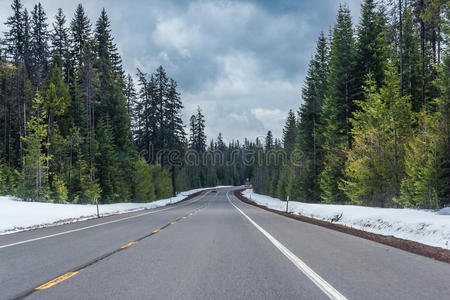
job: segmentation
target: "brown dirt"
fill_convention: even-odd
[[[255,203],[242,195],[242,191],[246,189],[242,189],[234,192],[235,196],[242,201],[246,203],[263,209],[281,215],[300,221],[324,227],[370,240],[416,254],[431,258],[443,262],[450,263],[450,251],[442,248],[430,246],[413,241],[403,239],[392,236],[387,236],[368,232],[337,224],[300,215],[278,211]]]

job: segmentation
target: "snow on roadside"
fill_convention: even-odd
[[[289,201],[289,211],[293,213],[321,220],[328,221],[334,220],[340,217],[339,221],[333,222],[361,230],[383,235],[391,235],[396,237],[446,249],[450,249],[450,208],[445,208],[439,211],[411,209],[381,208],[356,206],[352,205],[341,205],[313,204]],[[267,196],[254,193],[251,189],[243,192],[244,196],[261,205],[277,210],[286,211],[286,202],[278,199]]]
[[[88,204],[89,205],[79,204],[59,204],[39,202],[24,202],[17,198],[9,196],[0,196],[0,235],[10,233],[36,228],[45,227],[53,225],[75,222],[97,217],[96,205]],[[203,189],[195,189],[179,193],[176,197],[169,198],[146,203],[119,203],[99,205],[99,211],[102,216],[156,208],[180,201],[186,197]]]

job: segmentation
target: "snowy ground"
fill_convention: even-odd
[[[97,217],[96,205],[67,204],[59,204],[36,202],[25,202],[10,196],[0,196],[0,234],[6,234],[36,228],[80,221]],[[186,197],[203,189],[195,189],[179,193],[176,197],[169,198],[147,203],[120,203],[99,205],[99,211],[102,216],[156,208],[180,201]]]
[[[439,211],[408,209],[380,208],[365,207],[349,205],[340,205],[312,204],[290,201],[289,204],[289,211],[293,213],[322,220],[329,221],[366,231],[384,235],[391,235],[400,238],[414,241],[433,246],[450,249],[450,206]],[[261,205],[266,206],[272,209],[286,211],[286,202],[278,199],[263,195],[253,193],[253,190],[245,190],[243,195]],[[334,220],[340,217],[339,221],[334,221]]]

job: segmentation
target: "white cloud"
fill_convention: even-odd
[[[265,124],[269,128],[267,129],[274,128],[279,128],[279,126],[286,118],[286,112],[279,109],[266,109],[258,107],[259,108],[255,108],[251,109],[251,113],[259,120]],[[279,137],[279,130],[277,130],[278,135]]]
[[[183,56],[189,53],[189,48],[201,43],[199,28],[186,23],[179,18],[173,18],[175,19],[162,20],[157,23],[154,33],[154,40],[158,46],[168,49],[174,48],[176,50]]]
[[[216,136],[220,130],[225,137],[234,138],[252,137],[265,135],[268,130],[272,130],[277,138],[281,135],[281,127],[286,117],[289,108],[298,105],[298,78],[291,81],[275,79],[264,79],[261,66],[255,55],[237,52],[217,58],[223,75],[216,80],[210,82],[204,86],[201,92],[195,93],[185,92],[184,97],[187,111],[193,112],[198,104],[203,108],[207,116],[213,116],[207,119],[207,125],[209,136]]]

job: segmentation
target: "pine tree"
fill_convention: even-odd
[[[100,16],[96,24],[95,36],[97,43],[97,52],[101,62],[103,63],[107,63],[109,68],[111,66],[111,74],[107,74],[113,76],[117,80],[121,81],[125,81],[124,71],[123,71],[121,58],[118,52],[117,47],[111,34],[110,22],[105,9],[102,9]]]
[[[97,95],[98,109],[96,112],[98,118],[101,116],[108,116],[113,124],[114,143],[118,147],[118,151],[122,152],[124,161],[128,159],[127,156],[131,155],[132,149],[131,141],[130,118],[128,112],[122,79],[118,80],[115,74],[112,58],[115,50],[115,46],[110,31],[110,22],[105,10],[103,9],[99,18],[96,24],[95,33],[96,54],[98,59],[96,61],[95,66],[99,76],[98,94]],[[131,164],[127,166],[131,169]]]
[[[155,179],[152,177],[153,173],[150,167],[144,159],[139,159],[134,163],[133,182],[134,191],[133,192],[133,202],[150,202],[157,199],[154,184],[149,184],[154,182]]]
[[[72,124],[67,113],[67,109],[71,102],[68,87],[61,73],[61,69],[55,64],[54,64],[48,76],[44,85],[45,89],[45,95],[43,105],[43,107],[47,113],[46,119],[47,123],[47,141],[48,145],[46,154],[47,160],[51,164],[47,165],[47,170],[50,175],[49,181],[51,188],[53,183],[53,175],[56,175],[56,182],[60,189],[64,189],[61,176],[65,167],[66,141],[64,137],[70,134],[69,128],[71,128]],[[59,197],[63,196],[64,199],[66,197],[62,195],[58,196]],[[53,158],[51,162],[49,158]],[[62,181],[58,183],[58,180]]]
[[[338,189],[338,184],[343,178],[343,171],[347,153],[350,149],[351,145],[351,131],[350,117],[355,108],[353,101],[355,93],[357,89],[355,85],[354,60],[355,55],[352,25],[350,12],[347,6],[341,6],[338,12],[337,23],[334,29],[331,51],[329,69],[327,80],[328,90],[322,107],[321,120],[322,124],[321,129],[321,134],[323,138],[323,147],[326,152],[324,159],[324,168],[320,175],[320,187],[322,191],[321,197],[324,202],[341,202],[346,201],[346,196]]]
[[[375,81],[378,87],[382,85],[384,77],[384,71],[386,64],[387,55],[386,53],[387,43],[385,38],[386,32],[385,34],[386,21],[382,11],[376,11],[376,4],[375,0],[365,0],[361,5],[361,16],[357,31],[356,52],[355,58],[356,62],[356,69],[358,73],[356,85],[358,90],[356,94],[354,95],[355,99],[359,99],[363,96],[362,89],[364,82],[367,78],[368,74],[372,74]]]
[[[61,8],[59,8],[57,13],[55,17],[55,21],[53,24],[53,29],[52,33],[50,37],[51,41],[51,51],[53,59],[53,63],[59,65],[65,78],[66,82],[68,82],[70,73],[70,47],[69,30],[66,26],[66,18]]]
[[[27,134],[22,138],[25,145],[24,168],[23,193],[23,198],[26,200],[33,200],[37,201],[46,199],[48,195],[47,186],[46,169],[48,157],[41,150],[45,151],[49,145],[46,141],[47,135],[47,126],[45,120],[47,113],[43,107],[43,100],[38,91],[33,99],[33,114],[27,124]]]
[[[165,111],[165,117],[167,120],[167,142],[165,146],[170,150],[180,150],[182,147],[185,140],[185,133],[182,119],[181,118],[181,111],[183,108],[179,92],[177,90],[177,84],[172,78],[169,81],[167,96],[167,103]]]
[[[402,183],[402,194],[399,200],[400,204],[407,206],[417,207],[436,208],[442,207],[450,204],[450,190],[449,186],[450,174],[450,90],[450,57],[448,50],[443,60],[442,68],[438,77],[437,85],[441,93],[441,97],[435,99],[432,104],[436,107],[436,111],[431,111],[424,108],[420,113],[419,118],[420,122],[417,131],[406,147],[406,176]]]
[[[5,37],[5,50],[6,54],[13,62],[16,66],[23,61],[23,42],[24,33],[23,20],[23,15],[22,10],[23,6],[21,0],[14,0],[11,7],[13,11],[13,15],[8,17],[5,25],[10,29],[4,33]]]
[[[155,80],[155,93],[154,102],[155,110],[156,114],[154,116],[156,120],[157,124],[158,131],[156,135],[155,144],[154,142],[156,154],[160,151],[165,149],[166,137],[167,137],[166,132],[167,129],[164,115],[167,104],[167,95],[169,79],[168,78],[166,72],[161,65],[156,71],[154,76]],[[159,158],[160,162],[163,167],[165,166],[165,161],[164,157]]]
[[[156,105],[154,104],[155,92],[155,85],[153,75],[148,81],[147,75],[138,69],[138,77],[140,89],[139,92],[139,96],[136,105],[136,112],[134,118],[136,121],[136,125],[134,129],[135,142],[141,156],[146,155],[148,162],[154,162],[154,145],[157,131],[155,114],[156,112]]]
[[[181,118],[181,111],[183,107],[180,97],[180,95],[176,89],[178,84],[172,79],[170,79],[168,88],[167,97],[167,106],[165,110],[165,117],[167,120],[167,141],[165,147],[170,151],[177,151],[181,154],[185,146],[185,133],[182,119]],[[180,158],[169,157],[170,161],[170,168],[172,184],[172,189],[175,194],[176,192],[176,171],[177,167],[181,166]]]
[[[27,71],[28,77],[29,78],[33,77],[32,76],[33,68],[32,63],[33,65],[33,51],[32,46],[33,46],[31,33],[32,35],[31,24],[31,19],[27,9],[24,9],[23,16],[23,43],[22,48],[23,46],[23,62],[25,65]]]
[[[125,92],[126,104],[128,113],[131,119],[131,124],[132,128],[135,128],[136,120],[135,120],[137,96],[137,92],[136,92],[134,83],[131,75],[129,73],[126,78]]]
[[[318,176],[322,169],[323,159],[322,139],[320,137],[319,131],[321,124],[321,115],[322,107],[327,90],[327,84],[326,80],[328,73],[329,50],[326,39],[322,31],[317,42],[316,52],[310,63],[304,86],[302,90],[302,97],[304,101],[299,111],[299,117],[298,134],[295,149],[296,155],[292,158],[293,168],[293,177],[289,180],[293,181],[291,185],[296,187],[289,190],[291,199],[306,202],[318,202],[320,199],[320,192]]]
[[[386,71],[386,78],[383,86],[378,93],[374,79],[369,80],[366,89],[366,101],[358,101],[361,111],[354,111],[354,119],[352,119],[352,132],[354,140],[353,148],[349,153],[348,160],[346,164],[344,184],[340,185],[350,199],[355,203],[368,205],[389,206],[393,204],[392,200],[399,198],[401,181],[405,175],[405,155],[404,148],[411,134],[411,126],[413,121],[411,107],[408,96],[400,97],[400,88],[399,75],[392,65]]]
[[[197,107],[197,113],[191,116],[190,121],[190,135],[189,140],[190,148],[198,152],[198,153],[202,153],[206,150],[205,121],[204,116],[200,107]]]
[[[283,138],[282,136],[283,147],[286,153],[287,158],[289,158],[291,154],[294,149],[297,135],[297,124],[295,116],[292,110],[289,110],[288,117],[287,117],[285,125],[283,129]]]
[[[9,125],[8,142],[8,161],[14,166],[22,168],[23,164],[24,149],[23,144],[22,137],[27,134],[27,122],[29,119],[30,112],[32,105],[32,87],[27,75],[27,71],[24,64],[20,64],[13,72],[12,83],[10,93],[11,98],[8,109],[8,121]]]
[[[220,151],[224,151],[226,148],[223,138],[222,133],[219,132],[216,143],[215,142],[215,147],[213,148],[220,150]]]
[[[109,119],[106,120],[100,119],[96,131],[96,139],[95,178],[97,178],[102,190],[101,198],[103,203],[114,202],[120,199],[125,201],[126,197],[120,193],[118,185],[119,166],[118,158],[116,149],[115,149],[111,124]]]
[[[274,142],[272,132],[269,130],[267,133],[265,140],[265,147],[266,153],[274,148]]]
[[[50,55],[49,46],[48,42],[49,42],[48,24],[46,23],[47,19],[46,15],[40,3],[38,3],[34,8],[32,12],[31,40],[32,62],[32,75],[30,78],[34,86],[40,89],[48,71],[48,60]]]
[[[91,33],[91,25],[82,5],[80,3],[77,7],[74,17],[71,22],[70,29],[70,33],[72,49],[71,49],[73,60],[74,60],[73,65],[76,67],[80,65],[82,60],[83,51],[85,43],[89,41]]]
[[[415,112],[417,112],[422,108],[421,97],[421,91],[420,87],[421,83],[420,74],[420,54],[419,56],[420,41],[418,29],[414,21],[414,15],[410,5],[404,8],[403,15],[403,22],[402,46],[403,50],[402,64],[403,78],[402,82],[403,84],[402,89],[405,95],[411,95],[412,107]]]
[[[98,92],[98,75],[97,71],[94,67],[96,61],[96,57],[94,51],[94,42],[91,40],[86,42],[82,54],[82,58],[78,76],[78,80],[80,83],[80,90],[84,99],[84,110],[86,117],[83,119],[87,122],[81,125],[86,129],[88,148],[87,156],[89,160],[89,168],[93,173],[93,168],[95,152],[94,148],[95,138],[95,118],[96,114],[95,110],[96,106],[95,100]],[[91,172],[91,180],[94,180],[94,174]]]
[[[193,156],[195,157],[189,156],[188,162],[181,171],[183,178],[180,179],[186,182],[185,188],[205,186],[206,185],[207,169],[207,165],[204,161],[204,156],[206,149],[205,121],[204,116],[200,107],[197,107],[197,113],[192,115],[190,118],[190,125],[189,148],[194,151]]]

